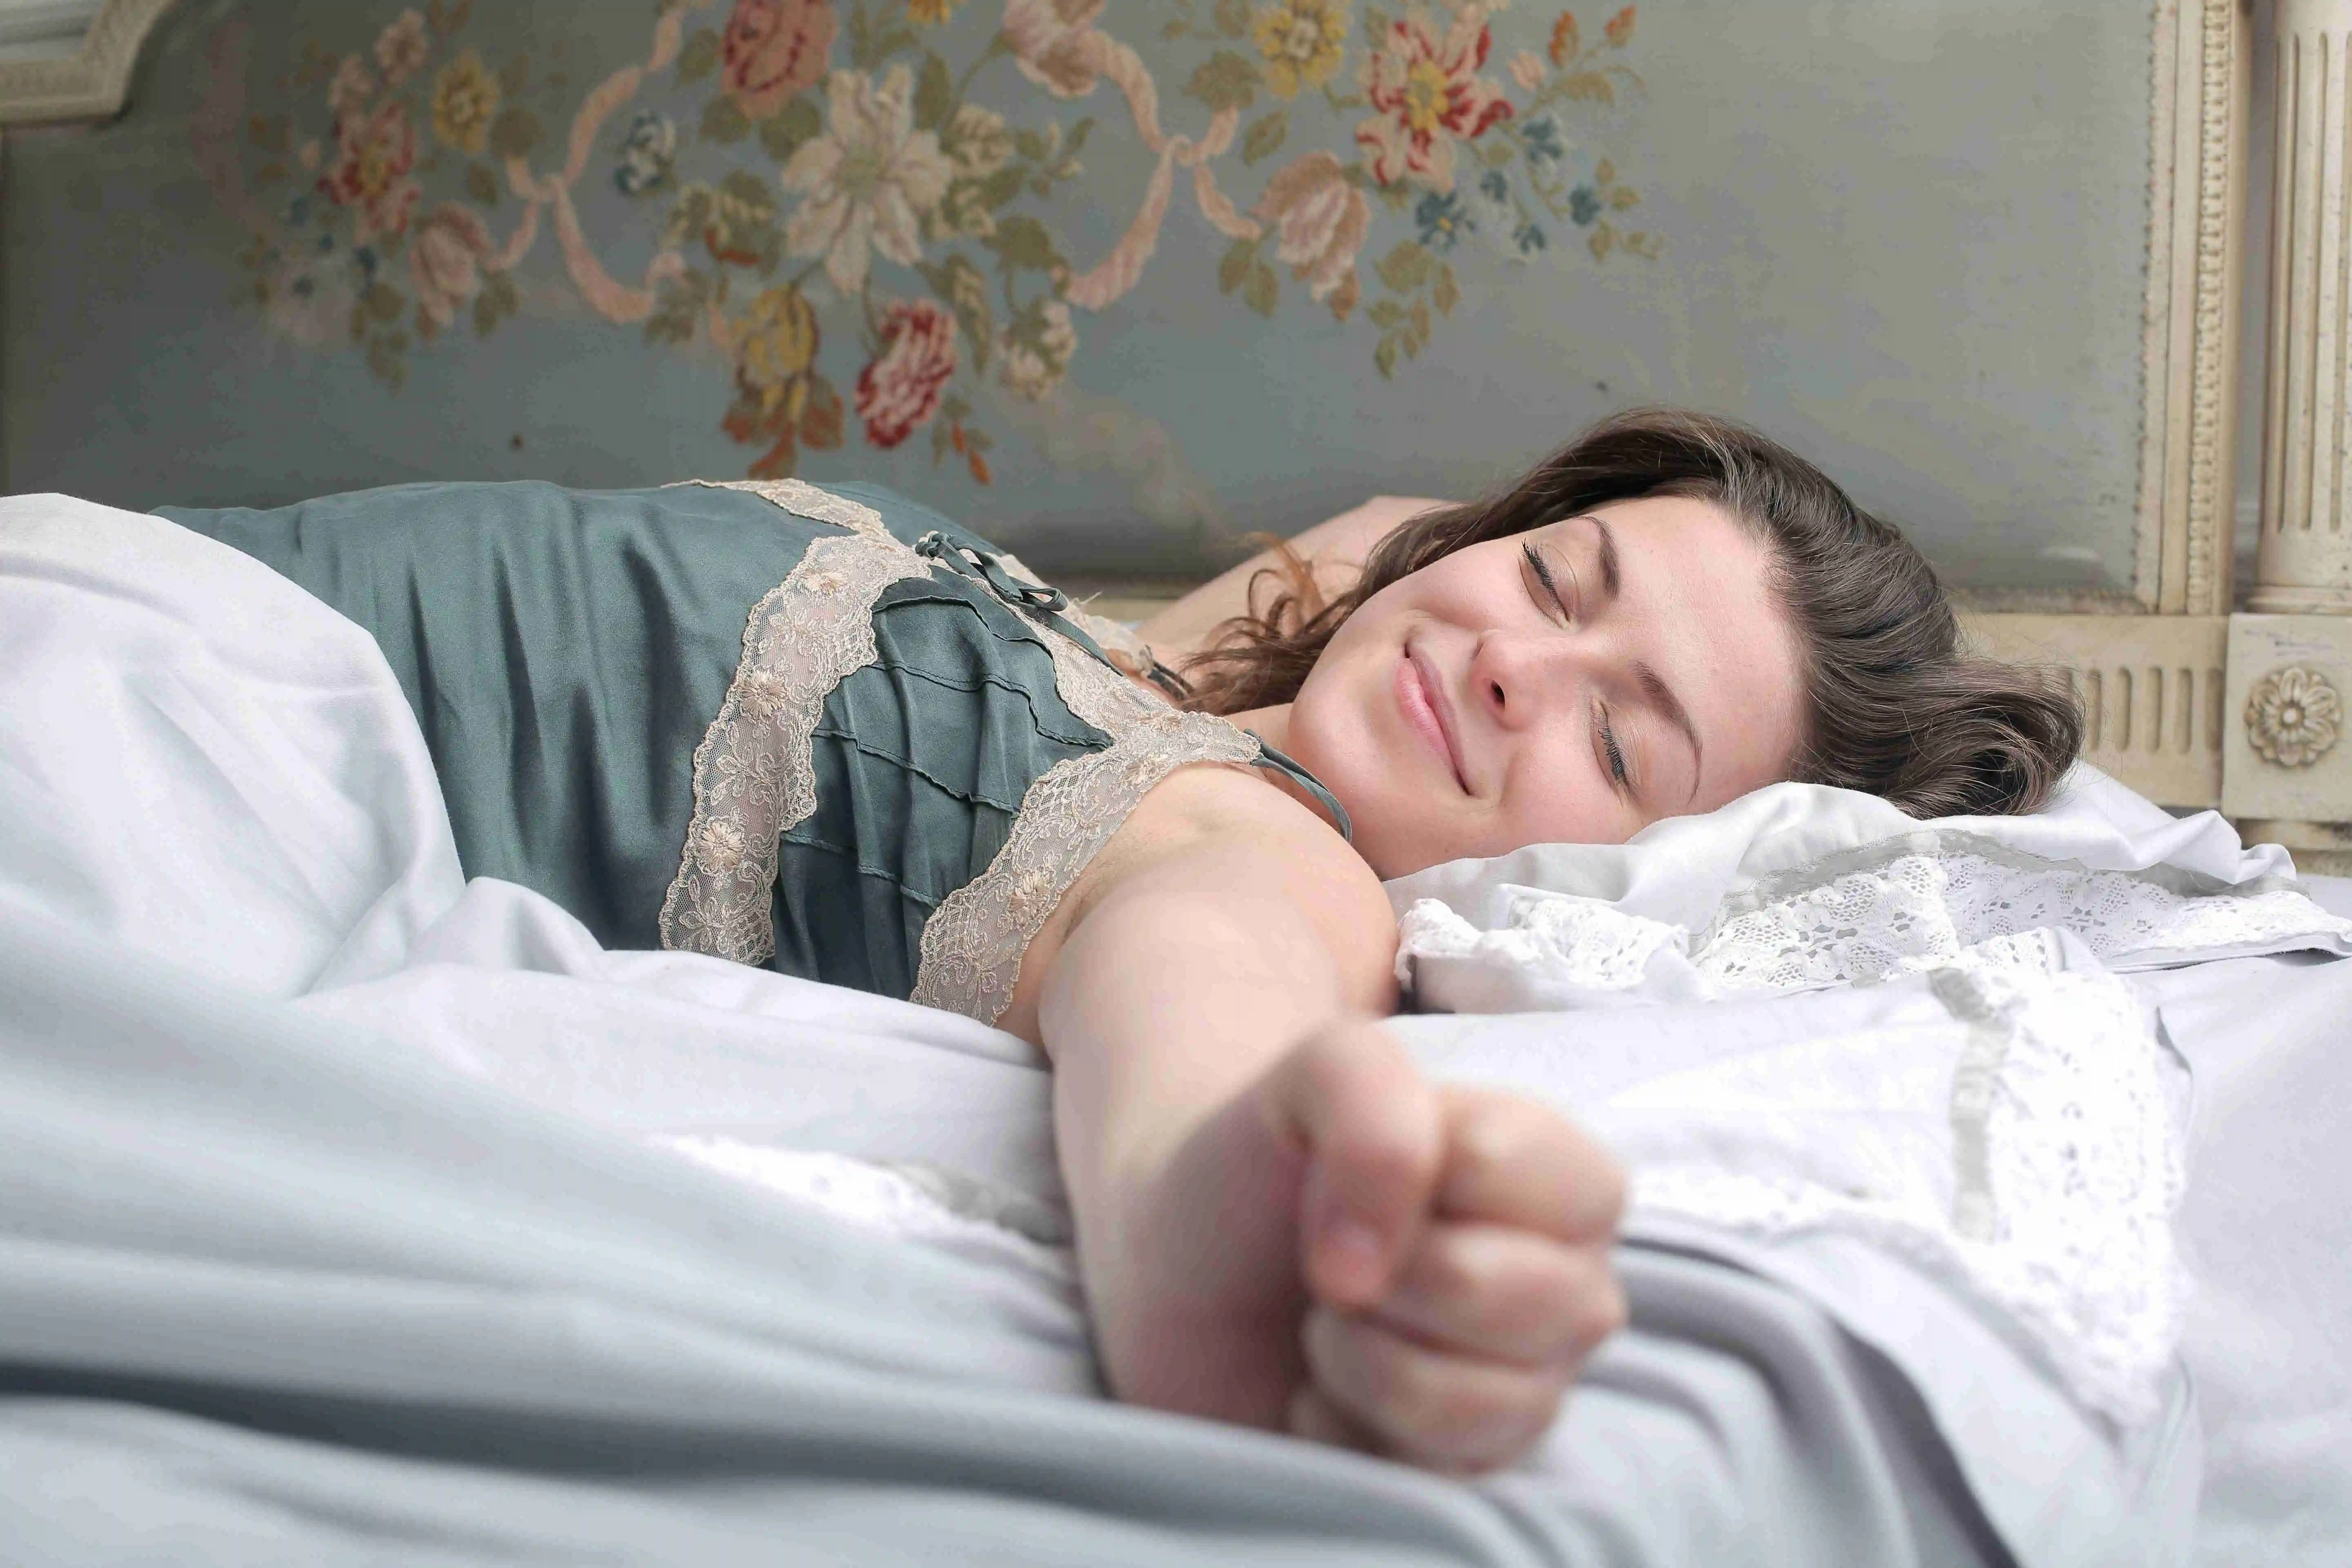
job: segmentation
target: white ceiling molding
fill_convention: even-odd
[[[0,124],[110,118],[121,110],[141,46],[153,25],[173,0],[0,0]]]

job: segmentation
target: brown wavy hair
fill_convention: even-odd
[[[1716,503],[1768,543],[1776,595],[1801,635],[1807,693],[1804,731],[1791,777],[1878,795],[1915,816],[2027,813],[2043,803],[2081,749],[2084,720],[2070,688],[2058,674],[1970,656],[1960,649],[1956,613],[1932,566],[1898,531],[1862,510],[1817,468],[1762,435],[1724,419],[1676,409],[1641,409],[1606,418],[1498,495],[1417,515],[1379,542],[1355,586],[1329,599],[1316,588],[1307,563],[1284,546],[1279,566],[1262,570],[1251,584],[1251,612],[1223,625],[1211,647],[1187,664],[1188,708],[1226,714],[1291,700],[1333,635],[1359,605],[1390,584],[1463,547],[1529,531],[1614,500],[1678,495]]]

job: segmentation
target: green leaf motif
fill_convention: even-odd
[[[779,113],[760,123],[759,133],[762,146],[777,163],[787,163],[801,145],[816,138],[823,131],[822,114],[814,102],[804,96],[793,99]]]
[[[1383,329],[1394,329],[1405,320],[1404,309],[1401,303],[1392,300],[1381,300],[1373,302],[1369,309],[1368,314],[1370,321]]]
[[[488,146],[492,154],[501,160],[527,157],[539,142],[542,134],[542,127],[535,112],[524,106],[517,105],[504,109],[493,122],[488,136]]]
[[[1402,293],[1416,289],[1428,280],[1433,268],[1433,258],[1426,248],[1417,241],[1408,239],[1401,242],[1377,263],[1376,270],[1382,282],[1392,291]]]
[[[1436,281],[1431,295],[1431,300],[1441,316],[1449,316],[1460,301],[1461,297],[1454,270],[1449,264],[1441,263],[1438,268]]]
[[[986,276],[961,254],[950,254],[940,263],[922,268],[923,275],[934,292],[948,303],[964,334],[974,371],[986,372],[994,335]]]
[[[954,88],[952,77],[945,60],[935,52],[926,51],[919,74],[913,103],[914,123],[918,130],[935,131],[947,121],[953,104]]]
[[[1278,150],[1286,139],[1288,129],[1287,110],[1277,110],[1252,122],[1244,137],[1243,156],[1245,163],[1254,164]]]
[[[724,144],[740,142],[751,133],[751,122],[732,98],[723,96],[712,99],[706,106],[700,121],[699,134],[705,140]]]
[[[499,188],[494,174],[487,165],[476,162],[468,167],[465,180],[465,188],[469,197],[478,204],[485,205],[494,205],[499,199]]]
[[[1251,310],[1264,317],[1271,317],[1276,309],[1278,291],[1277,279],[1274,268],[1260,258],[1253,267],[1244,290],[1244,300]]]
[[[1244,110],[1251,106],[1262,79],[1256,63],[1234,51],[1220,49],[1195,71],[1182,90],[1214,111]]]
[[[1383,379],[1393,379],[1398,354],[1397,338],[1392,334],[1382,335],[1376,348],[1374,357],[1376,368]]]
[[[982,205],[992,212],[1002,208],[1018,198],[1023,189],[1024,177],[1023,170],[1019,166],[1009,165],[999,170],[981,184],[980,193]]]
[[[1221,293],[1230,294],[1241,287],[1250,275],[1257,258],[1259,240],[1247,238],[1235,241],[1221,260],[1218,274]]]
[[[1071,127],[1065,141],[1064,151],[1066,157],[1074,158],[1080,153],[1097,122],[1093,116],[1082,117]]]
[[[721,56],[720,37],[715,29],[705,27],[698,30],[687,39],[679,56],[677,68],[680,82],[693,82],[711,75],[717,70]]]
[[[1051,272],[1066,265],[1055,247],[1050,231],[1039,220],[1025,215],[1011,215],[999,221],[996,234],[982,242],[998,255],[1002,266],[1008,271],[1025,269]]]
[[[1213,15],[1214,25],[1219,32],[1228,38],[1240,39],[1247,34],[1249,23],[1249,0],[1216,0]]]

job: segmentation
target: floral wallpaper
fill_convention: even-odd
[[[995,440],[979,389],[1033,404],[1088,375],[1087,336],[1155,268],[1210,272],[1232,312],[1325,312],[1379,378],[1403,375],[1464,308],[1463,247],[1478,246],[1515,268],[1643,268],[1670,242],[1645,220],[1634,158],[1607,146],[1608,111],[1646,95],[1637,8],[1565,10],[1524,0],[662,0],[625,58],[560,34],[526,46],[494,43],[474,0],[369,1],[331,10],[331,25],[289,39],[282,75],[216,68],[190,138],[213,198],[242,232],[247,304],[274,334],[316,354],[357,356],[389,392],[406,396],[423,366],[454,376],[534,300],[714,366],[706,410],[664,413],[716,423],[756,477],[789,474],[813,451],[925,445],[933,464],[987,486]],[[1071,212],[1106,215],[1112,238],[1076,231]],[[1115,138],[1141,153],[1097,166],[1094,153]],[[1203,223],[1171,230],[1180,202]]]

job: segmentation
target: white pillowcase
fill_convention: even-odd
[[[1454,861],[1387,884],[1402,929],[1398,973],[1423,1009],[1491,1012],[1678,1002],[1876,979],[1965,960],[2043,973],[2079,968],[2147,968],[2216,957],[2306,949],[2352,954],[2352,927],[2304,897],[2286,851],[2272,844],[2245,848],[2227,821],[2212,811],[2179,820],[2093,767],[2078,763],[2049,807],[2032,816],[1914,820],[1878,797],[1822,786],[1782,783],[1706,815],[1661,820],[1622,846],[1538,845],[1495,859]]]

